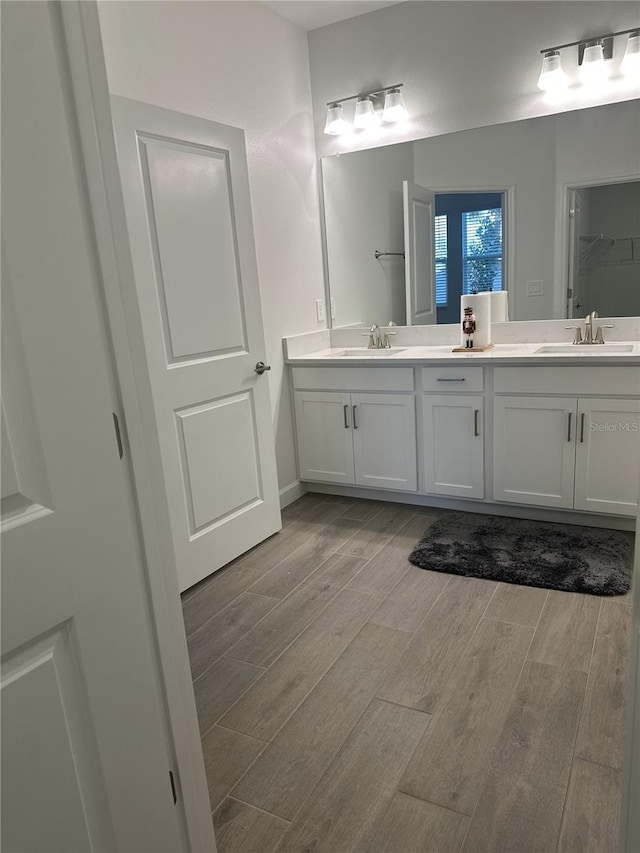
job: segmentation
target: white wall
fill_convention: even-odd
[[[291,401],[284,371],[281,337],[324,327],[316,322],[314,300],[324,296],[316,168],[306,33],[265,6],[254,2],[192,2],[185,0],[138,2],[107,0],[99,5],[109,85],[113,93],[245,129],[258,269],[266,338],[266,358],[273,368],[269,376],[275,431],[279,483],[282,489],[296,479]]]
[[[637,27],[640,5],[636,2],[500,2],[423,2],[412,0],[310,32],[309,42],[316,139],[318,156],[414,139],[638,97],[640,90],[620,78],[595,96],[580,88],[570,89],[563,101],[553,100],[536,88],[541,63],[540,50],[587,36]],[[412,119],[402,128],[391,125],[369,132],[359,132],[345,140],[323,134],[327,101],[399,82],[404,83],[403,94]],[[616,39],[614,63],[617,67],[625,46],[625,39]],[[570,52],[562,55],[566,65],[570,58]]]

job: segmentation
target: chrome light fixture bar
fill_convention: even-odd
[[[351,129],[351,125],[345,117],[342,103],[352,100],[356,101],[353,127],[360,129],[369,128],[378,125],[380,121],[391,123],[406,119],[408,115],[400,88],[404,85],[400,83],[393,85],[327,102],[327,117],[324,132],[331,135],[337,135],[347,132]],[[380,108],[383,104],[382,115],[380,115]]]
[[[547,48],[540,51],[543,56],[542,68],[537,86],[544,91],[556,91],[568,86],[568,79],[561,65],[560,52],[571,47],[578,47],[578,75],[581,82],[592,85],[602,84],[608,78],[608,68],[607,63],[613,56],[614,39],[619,36],[628,35],[625,55],[620,67],[622,74],[627,75],[640,74],[640,27],[596,36]]]

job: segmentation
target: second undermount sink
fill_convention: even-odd
[[[628,353],[633,351],[633,344],[612,344],[577,345],[571,344],[561,344],[545,345],[536,350],[534,354],[569,354],[582,356],[595,355],[600,355],[610,353]]]
[[[363,358],[376,357],[388,357],[405,351],[406,348],[400,348],[394,347],[377,349],[364,347],[355,347],[330,353],[332,358],[345,357]]]

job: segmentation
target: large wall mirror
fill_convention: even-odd
[[[388,323],[408,324],[404,248],[403,182],[423,189],[436,199],[426,238],[433,250],[435,310],[429,322],[458,322],[459,295],[474,289],[507,289],[510,320],[528,320],[583,316],[594,308],[602,316],[640,316],[640,101],[636,100],[464,131],[385,147],[334,155],[322,159],[327,265],[334,327]]]

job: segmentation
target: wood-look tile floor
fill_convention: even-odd
[[[420,570],[406,561],[411,549],[441,511],[426,508],[308,494],[284,510],[282,531],[184,594],[183,607],[218,853],[303,853],[455,853],[526,853],[615,853],[617,845],[631,597],[603,598],[511,585]]]

